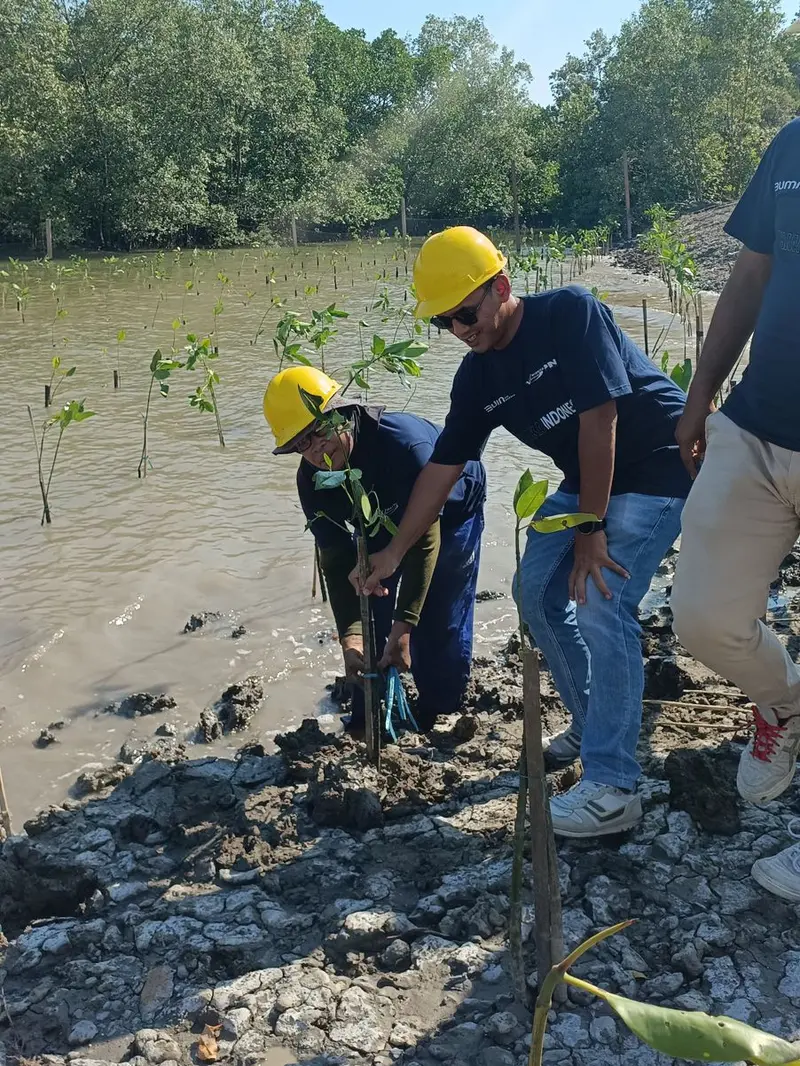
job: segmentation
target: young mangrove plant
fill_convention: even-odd
[[[282,370],[285,362],[312,366],[312,359],[303,350],[305,344],[313,348],[318,355],[321,369],[325,372],[325,346],[337,336],[336,320],[349,318],[349,313],[339,308],[334,303],[321,310],[311,310],[311,321],[302,319],[300,313],[288,310],[278,322],[273,340],[273,347],[278,360],[278,369]]]
[[[43,423],[38,435],[30,405],[26,404],[33,436],[37,462],[38,479],[43,505],[43,510],[40,525],[51,524],[52,514],[49,501],[49,495],[55,468],[64,433],[69,426],[86,420],[94,416],[95,412],[85,410],[85,400],[81,401],[71,400],[63,405],[62,409]],[[46,439],[49,431],[56,425],[59,429],[50,464],[49,472],[45,481],[44,471],[45,467],[44,454]],[[64,376],[71,376],[75,369],[74,368]]]
[[[185,367],[189,371],[194,371],[199,365],[203,373],[203,381],[189,397],[190,406],[202,412],[214,413],[220,446],[226,447],[221,422],[215,388],[220,382],[219,375],[211,364],[219,358],[218,348],[212,346],[210,339],[206,337],[202,341],[192,334],[188,334],[187,339]]]
[[[572,975],[569,970],[585,953],[607,938],[629,927],[634,922],[626,921],[595,934],[553,967],[541,985],[535,1007],[529,1066],[542,1066],[545,1037],[549,1011],[557,988],[563,983],[602,999],[624,1023],[633,1034],[650,1047],[671,1058],[708,1063],[746,1062],[758,1066],[800,1066],[800,1046],[747,1025],[736,1019],[662,1007],[640,1002],[608,992]]]
[[[159,348],[154,354],[151,360],[150,369],[151,376],[148,389],[145,409],[142,414],[143,428],[143,441],[142,450],[137,470],[138,478],[146,478],[148,466],[152,466],[148,451],[148,425],[152,396],[155,383],[158,382],[161,395],[166,398],[169,393],[169,379],[172,372],[183,367],[184,363],[173,358],[166,360]]]
[[[584,513],[564,514],[535,518],[548,494],[547,480],[534,481],[529,469],[519,479],[513,498],[515,525],[514,537],[516,566],[514,582],[523,673],[523,739],[512,870],[512,886],[509,936],[516,989],[521,1001],[525,1000],[525,970],[522,952],[521,918],[522,914],[521,897],[526,802],[529,810],[535,917],[534,930],[537,968],[540,987],[563,952],[561,902],[555,841],[552,826],[542,744],[542,732],[539,653],[534,647],[523,617],[523,594],[521,537],[523,529],[530,528],[541,534],[551,534],[575,527],[583,522],[596,521],[596,516]]]

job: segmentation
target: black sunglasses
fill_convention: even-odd
[[[431,324],[441,330],[452,331],[454,322],[467,326],[471,326],[476,324],[480,310],[494,282],[494,277],[484,283],[484,294],[476,305],[461,308],[451,315],[440,315],[432,316],[430,320]]]

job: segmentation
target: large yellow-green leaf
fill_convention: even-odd
[[[597,516],[590,513],[576,513],[574,514],[563,514],[545,517],[541,519],[534,519],[531,523],[532,528],[543,534],[548,534],[572,528],[586,522],[598,522]]]
[[[522,490],[515,499],[515,512],[518,519],[522,520],[535,514],[543,504],[547,496],[548,488],[547,479],[536,482],[531,481]]]
[[[753,1028],[735,1019],[722,1016],[713,1017],[703,1012],[691,1012],[661,1007],[635,1001],[597,989],[593,990],[610,1005],[632,1032],[651,1047],[667,1055],[692,1061],[709,1062],[738,1062],[745,1060],[759,1066],[800,1066],[800,1045],[793,1045],[780,1038]]]

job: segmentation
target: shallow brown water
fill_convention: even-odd
[[[294,493],[294,459],[274,457],[261,409],[263,389],[276,367],[270,339],[278,311],[269,316],[263,336],[255,337],[272,293],[287,298],[289,307],[322,306],[333,300],[351,312],[327,358],[334,373],[358,355],[358,317],[387,336],[393,332],[376,311],[365,312],[384,282],[375,280],[388,246],[359,250],[353,245],[336,247],[338,290],[333,290],[332,248],[308,248],[265,258],[259,250],[199,254],[193,267],[188,253],[134,263],[90,261],[87,272],[57,282],[65,318],[55,319],[54,272],[31,267],[24,324],[5,279],[5,306],[0,312],[0,351],[7,401],[0,436],[0,569],[4,590],[0,632],[0,762],[16,826],[36,808],[64,798],[79,769],[113,760],[127,735],[151,736],[164,716],[131,722],[98,711],[132,691],[169,692],[179,705],[170,718],[187,737],[202,711],[231,681],[255,672],[266,677],[268,697],[252,731],[263,738],[311,713],[333,710],[324,701],[324,687],[339,670],[339,655],[328,610],[310,597],[312,546]],[[197,382],[188,375],[174,383],[169,399],[155,398],[149,426],[152,469],[143,481],[135,475],[141,448],[141,420],[152,352],[173,345],[172,319],[185,316],[187,330],[202,334],[213,328],[213,306],[220,297],[225,307],[218,320],[219,402],[228,447],[218,447],[213,418],[190,409],[186,398]],[[508,505],[517,477],[529,465],[538,476],[555,476],[551,465],[504,433],[497,433],[486,450],[490,488],[480,587],[508,592],[513,563],[512,526]],[[66,431],[51,492],[53,526],[42,529],[32,438],[25,405],[31,403],[37,424],[47,417],[41,400],[54,353],[78,370],[58,397],[83,399],[97,417]],[[600,262],[579,280],[607,292],[621,324],[641,341],[641,298],[651,300],[651,324],[671,321],[661,284]],[[410,409],[440,420],[447,411],[449,386],[463,350],[452,336],[434,337]],[[513,625],[512,603],[505,599],[480,605],[476,651]],[[225,617],[205,632],[182,634],[188,616],[203,609],[221,611]],[[410,396],[394,381],[379,380],[372,399],[397,408]],[[404,264],[388,259],[388,287],[398,306],[404,298]],[[58,719],[66,722],[57,743],[42,751],[33,745],[41,729]],[[121,390],[112,389],[117,332],[128,333],[120,348]],[[308,277],[294,282],[291,262],[306,265]],[[244,638],[230,639],[234,622],[247,627]],[[320,283],[320,294],[304,297],[303,286]],[[672,351],[681,343],[673,323]],[[265,281],[274,266],[276,284]]]

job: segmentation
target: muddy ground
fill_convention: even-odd
[[[430,736],[406,735],[385,750],[381,774],[365,765],[363,746],[345,735],[325,734],[314,719],[280,738],[276,752],[251,744],[231,760],[199,757],[153,727],[155,748],[81,783],[86,796],[39,814],[0,849],[0,1061],[37,1058],[47,1066],[92,1066],[121,1061],[137,1066],[221,1060],[234,1066],[276,1066],[295,1061],[318,1064],[525,1066],[531,1015],[512,995],[506,938],[521,706],[519,647],[512,638],[500,656],[477,659],[464,714],[441,721]],[[672,635],[667,607],[643,619],[648,699],[640,745],[644,821],[625,837],[558,845],[567,945],[573,946],[598,928],[632,916],[638,923],[585,958],[575,972],[609,989],[660,1004],[725,1013],[791,1038],[800,1033],[800,910],[765,893],[748,875],[754,859],[784,848],[799,799],[795,790],[762,809],[739,803],[734,782],[737,759],[747,735],[749,713],[742,695],[684,655]],[[671,1060],[642,1047],[601,1004],[572,989],[569,1001],[551,1016],[544,1062],[572,1066],[666,1066]],[[782,598],[800,563],[792,557],[772,601],[772,615],[794,652],[799,632]],[[549,729],[560,728],[566,716],[544,673],[544,711]],[[535,971],[530,895],[526,889],[525,932],[528,973]],[[243,685],[219,704],[241,708],[253,686]],[[557,791],[575,780],[570,770],[551,782]]]
[[[692,211],[679,217],[678,222],[679,231],[690,248],[697,265],[699,283],[703,289],[720,292],[725,285],[742,244],[726,234],[723,228],[736,204],[732,202]],[[615,260],[617,264],[640,273],[658,273],[658,268],[654,257],[642,252],[634,242],[632,246],[615,250]]]

